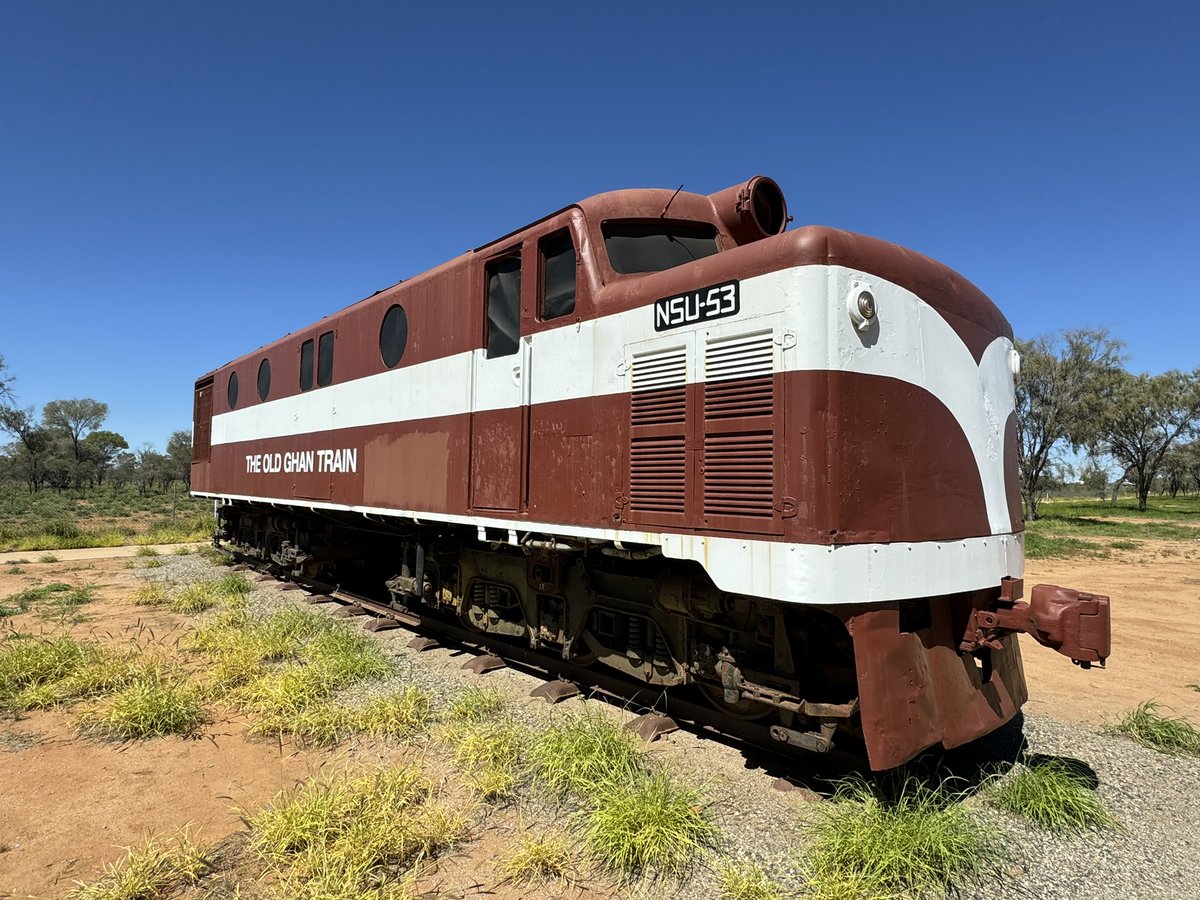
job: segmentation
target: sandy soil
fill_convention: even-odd
[[[1112,655],[1106,668],[1083,671],[1066,658],[1037,645],[1031,638],[1022,637],[1024,662],[1031,695],[1026,710],[1064,720],[1094,725],[1116,717],[1146,700],[1155,699],[1194,721],[1200,721],[1200,691],[1189,685],[1200,685],[1200,546],[1186,542],[1144,541],[1136,551],[1114,551],[1110,559],[1029,560],[1026,564],[1026,592],[1037,583],[1057,584],[1109,595],[1112,599]]]
[[[118,746],[81,739],[74,733],[72,711],[33,712],[18,721],[0,720],[0,849],[0,897],[61,897],[80,879],[92,879],[127,846],[140,843],[150,833],[170,833],[190,823],[207,844],[243,830],[238,809],[259,807],[279,791],[328,766],[347,764],[349,751],[298,751],[271,741],[247,739],[243,720],[221,712],[197,740],[166,739]],[[1200,547],[1185,543],[1145,541],[1136,551],[1116,552],[1109,559],[1033,560],[1027,566],[1026,585],[1049,582],[1110,594],[1113,598],[1113,655],[1106,670],[1081,671],[1068,660],[1025,640],[1025,661],[1031,696],[1027,711],[1095,726],[1153,697],[1194,720],[1200,720],[1200,693],[1188,686],[1200,683],[1200,619]],[[39,633],[69,628],[75,635],[113,641],[153,639],[170,646],[184,633],[186,620],[167,611],[132,607],[119,601],[138,584],[127,559],[107,558],[23,564],[21,575],[0,567],[0,600],[28,586],[55,581],[97,585],[100,599],[80,610],[89,620],[66,625],[28,614],[0,621],[0,628]],[[498,846],[526,825],[500,810],[481,825],[461,851],[442,861],[425,883],[432,890],[467,896],[486,884],[489,895],[502,898],[523,896],[516,888],[496,885],[492,873]],[[576,898],[610,895],[607,885],[582,885],[563,893]]]
[[[74,732],[74,716],[67,711],[32,712],[18,721],[0,720],[0,843],[10,848],[0,855],[0,896],[63,896],[73,885],[73,879],[94,878],[99,866],[120,856],[120,848],[140,843],[150,833],[171,832],[190,822],[205,839],[216,839],[240,827],[237,807],[255,807],[325,763],[328,753],[282,754],[276,743],[245,739],[243,722],[222,717],[205,728],[202,738],[189,740],[167,739],[121,745],[79,739]],[[29,586],[55,581],[97,585],[100,599],[79,610],[89,619],[66,628],[76,636],[114,642],[153,639],[170,646],[182,633],[183,618],[167,612],[130,606],[119,601],[138,583],[121,559],[23,565],[24,575],[0,574],[0,599]],[[6,628],[35,634],[61,630],[60,624],[37,617],[33,612],[7,620]]]

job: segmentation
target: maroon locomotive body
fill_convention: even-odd
[[[1041,585],[1023,603],[1023,525],[1017,484],[1013,380],[1020,367],[1008,322],[978,289],[940,263],[883,241],[815,225],[786,231],[785,201],[774,182],[761,177],[710,196],[655,190],[623,190],[582,201],[224,365],[197,381],[192,490],[219,503],[219,539],[285,573],[365,591],[387,590],[394,606],[452,618],[477,632],[678,694],[701,694],[731,722],[757,723],[783,744],[824,751],[840,733],[863,741],[873,768],[894,767],[933,744],[956,747],[1011,719],[1027,695],[1015,633],[1024,631],[1088,666],[1108,656],[1108,599]]]

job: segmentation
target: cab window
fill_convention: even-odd
[[[493,261],[486,266],[487,302],[487,333],[486,356],[492,358],[516,354],[519,344],[521,261],[519,256],[514,255]]]
[[[540,318],[545,321],[574,313],[576,300],[576,255],[569,230],[565,230],[540,241],[539,248],[542,275],[540,309]]]
[[[681,222],[642,222],[614,221],[602,223],[602,234],[611,266],[618,274],[629,274],[662,271],[718,253],[716,228],[712,224]]]

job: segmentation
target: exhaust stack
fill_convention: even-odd
[[[781,190],[775,181],[765,176],[755,176],[747,181],[709,195],[715,210],[723,223],[739,245],[746,244],[783,232],[788,221],[786,202]]]

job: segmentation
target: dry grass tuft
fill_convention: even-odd
[[[585,838],[590,856],[604,869],[628,878],[649,872],[677,876],[687,871],[702,850],[713,845],[717,837],[717,828],[707,819],[701,790],[677,782],[664,769],[631,780],[606,782],[591,796],[591,807],[585,815]]]
[[[80,730],[87,734],[109,740],[128,740],[175,735],[190,735],[195,733],[206,718],[197,690],[177,679],[163,677],[139,680],[115,694],[96,709],[85,712],[80,719]]]
[[[565,886],[573,885],[577,881],[571,845],[565,835],[558,833],[523,836],[514,848],[501,855],[496,871],[502,881],[531,886],[552,883]]]
[[[726,900],[783,900],[784,892],[759,866],[747,861],[738,861],[718,860],[716,864],[718,883],[722,897]]]
[[[1159,711],[1162,707],[1155,701],[1147,701],[1123,717],[1119,722],[1106,728],[1106,733],[1126,735],[1137,742],[1156,751],[1170,755],[1200,756],[1200,730],[1187,719],[1163,715]]]
[[[987,798],[991,805],[1024,817],[1036,825],[1051,831],[1079,831],[1089,828],[1113,828],[1119,826],[1090,784],[1060,760],[1052,760],[1022,768],[1010,777],[1001,780]]]
[[[320,780],[277,796],[270,806],[249,819],[252,851],[269,864],[277,880],[277,896],[337,900],[366,897],[392,897],[423,861],[435,858],[460,841],[466,829],[466,814],[437,799],[427,778],[413,769],[389,769],[358,776],[341,775]]]
[[[947,890],[959,881],[980,875],[989,859],[996,859],[999,838],[991,828],[973,817],[961,804],[961,795],[911,779],[905,782],[895,797],[883,797],[862,781],[845,781],[812,830],[813,841],[808,858],[807,887],[810,896],[822,898],[911,895],[922,896]]]
[[[207,852],[197,845],[186,830],[169,841],[150,840],[139,848],[129,848],[122,859],[106,866],[102,877],[93,884],[81,884],[68,895],[73,900],[164,900],[196,882],[211,867]]]

